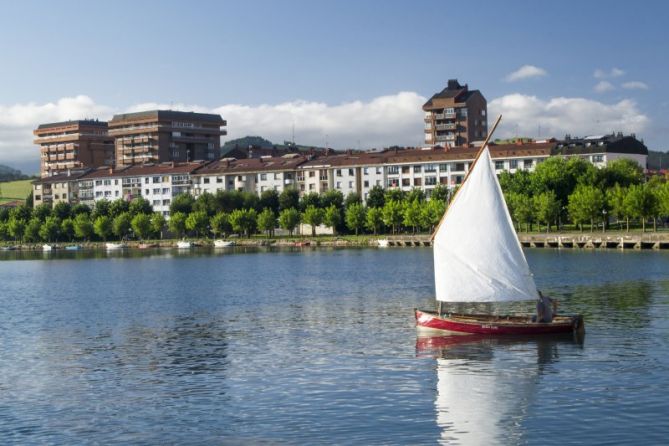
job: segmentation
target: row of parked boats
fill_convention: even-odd
[[[42,244],[42,251],[49,252],[58,249],[63,249],[67,251],[75,251],[84,249],[81,245],[74,244],[61,247],[57,245],[49,244]],[[108,250],[116,250],[127,249],[128,245],[122,242],[107,242],[104,247]],[[235,246],[236,242],[228,240],[214,240],[214,248],[226,248]],[[181,240],[176,243],[176,247],[179,249],[188,249],[199,246],[193,242],[185,240]],[[142,243],[136,246],[140,249],[147,249],[160,247],[158,244]],[[1,247],[3,251],[15,250],[18,248],[14,246]]]

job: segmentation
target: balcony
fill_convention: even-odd
[[[445,124],[440,124],[436,125],[436,130],[456,130],[457,126],[457,124],[453,123],[449,123]]]
[[[454,112],[450,113],[444,113],[444,119],[455,119],[456,117],[456,113]]]
[[[284,182],[285,185],[290,185],[294,184],[294,180],[290,179],[285,179]]]

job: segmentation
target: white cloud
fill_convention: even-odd
[[[608,71],[600,69],[596,69],[593,74],[593,76],[597,79],[601,79],[614,78],[619,77],[625,74],[625,72],[621,69],[615,67]]]
[[[265,104],[254,106],[230,104],[212,108],[195,105],[148,103],[136,104],[122,110],[96,104],[88,97],[64,98],[54,103],[40,104],[19,104],[6,106],[0,105],[0,164],[25,163],[34,161],[37,166],[39,153],[36,146],[32,144],[32,130],[41,123],[73,119],[91,118],[108,119],[115,113],[159,108],[218,113],[228,122],[228,135],[224,140],[251,135],[259,135],[278,143],[291,139],[294,124],[296,141],[301,144],[324,146],[327,137],[328,144],[335,149],[385,147],[393,144],[414,146],[423,142],[422,106],[427,99],[413,92],[401,92],[396,94],[378,97],[368,101],[356,101],[333,105],[317,102],[299,100],[277,104]]]
[[[630,81],[622,84],[622,88],[629,89],[637,89],[648,90],[649,88],[647,84],[643,82],[639,81]]]
[[[507,75],[505,79],[508,82],[513,82],[525,79],[536,77],[541,77],[547,74],[546,70],[540,68],[533,65],[524,65],[517,70]]]
[[[610,91],[615,89],[615,86],[611,83],[607,81],[600,81],[594,86],[594,90],[599,93]]]
[[[495,99],[488,104],[490,118],[503,114],[503,124],[500,129],[498,137],[511,137],[516,135],[529,136],[536,136],[539,125],[543,136],[562,137],[566,134],[585,136],[616,131],[641,133],[650,125],[649,117],[640,112],[635,102],[626,99],[613,104],[607,104],[597,101],[584,98],[575,98],[559,97],[543,100],[533,96],[518,94],[511,94]]]

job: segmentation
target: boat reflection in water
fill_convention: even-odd
[[[528,409],[536,398],[545,369],[558,360],[560,347],[581,348],[582,343],[571,335],[551,335],[536,337],[468,335],[470,336],[455,335],[439,337],[418,337],[416,343],[416,356],[421,357],[432,357],[436,359],[437,373],[436,400],[437,424],[441,431],[439,443],[467,445],[515,444],[525,443],[524,421],[527,417]]]

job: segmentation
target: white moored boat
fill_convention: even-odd
[[[387,239],[380,239],[378,240],[377,241],[378,247],[384,248],[389,246],[389,240]]]
[[[234,241],[224,240],[220,240],[220,239],[214,241],[214,247],[219,248],[223,248],[236,246]]]
[[[189,249],[193,247],[193,243],[189,241],[181,240],[183,241],[178,241],[176,246],[180,249]]]
[[[118,243],[108,242],[105,245],[107,250],[117,250],[126,248],[126,245],[122,243]]]
[[[48,244],[44,244],[43,246],[42,244],[42,250],[45,251],[51,251],[53,250],[53,246]]]

